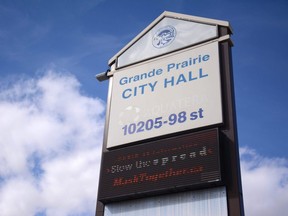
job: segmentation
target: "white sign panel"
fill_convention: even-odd
[[[159,196],[150,197],[142,199],[136,199],[127,201],[110,203],[105,206],[104,216],[136,216],[134,215],[141,216],[153,215],[164,216],[178,215],[185,216],[207,216],[211,215],[216,216],[228,216],[226,191],[225,187],[216,187],[216,188],[178,193],[171,194]]]
[[[222,123],[222,110],[218,42],[214,42],[207,45],[192,49],[185,50],[169,56],[162,57],[144,64],[117,71],[114,75],[113,80],[108,132],[107,143],[107,148],[113,147],[141,140],[181,131]]]

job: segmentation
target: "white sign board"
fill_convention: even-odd
[[[132,216],[163,215],[168,216],[172,215],[191,216],[206,216],[210,215],[217,216],[228,216],[226,191],[225,187],[218,187],[202,190],[190,191],[179,193],[174,193],[166,195],[158,196],[154,196],[146,198],[140,199],[136,199],[122,202],[118,202],[110,203],[105,206],[104,216]]]
[[[209,44],[192,49],[188,49],[171,55],[156,59],[147,63],[138,65],[114,72],[113,80],[107,142],[107,148],[115,147],[121,145],[137,141],[181,131],[222,123],[222,108],[220,76],[218,42],[214,42]]]

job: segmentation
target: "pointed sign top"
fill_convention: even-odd
[[[229,33],[233,33],[228,21],[217,20],[193,16],[169,12],[165,11],[123,48],[113,57],[109,60],[109,66],[116,62],[116,68],[119,68],[161,55],[168,53],[190,46],[213,39],[218,37],[218,26],[223,26],[229,28]]]

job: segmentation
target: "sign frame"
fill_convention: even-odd
[[[205,129],[209,129],[217,127],[219,130],[220,142],[221,150],[220,148],[221,155],[223,186],[226,187],[228,210],[228,216],[244,216],[244,210],[241,177],[238,140],[236,118],[235,103],[235,99],[233,79],[232,59],[231,48],[233,44],[230,38],[232,30],[228,22],[174,13],[168,12],[164,12],[135,38],[129,43],[108,62],[112,70],[97,76],[97,80],[102,80],[109,79],[109,85],[106,121],[104,133],[103,148],[103,153],[116,150],[114,148],[108,149],[107,146],[107,136],[109,120],[109,115],[111,111],[111,100],[113,77],[114,73],[118,71],[117,64],[117,58],[134,43],[154,25],[165,16],[177,19],[189,20],[209,24],[216,24],[218,29],[218,37],[212,40],[219,42],[219,56],[220,66],[222,98],[223,119],[223,123],[216,126],[214,125],[208,126],[203,128],[179,132],[179,134],[185,134],[192,133]],[[96,211],[96,216],[104,216],[104,210],[105,204],[98,199],[97,198]],[[161,139],[174,136],[177,134],[173,133],[172,134],[158,137],[157,139]],[[200,44],[203,45],[211,43],[211,41],[206,41]],[[137,64],[143,64],[149,59],[146,59],[141,62],[137,62]],[[138,141],[130,145],[142,143],[142,141]],[[188,46],[182,49],[190,48]],[[194,44],[190,46],[197,46],[197,45]]]

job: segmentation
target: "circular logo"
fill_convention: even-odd
[[[140,116],[139,117],[140,112],[140,108],[133,106],[129,106],[125,108],[124,111],[120,112],[119,115],[119,122],[118,120],[119,125],[123,126],[124,125],[129,123],[129,121],[133,120],[133,122],[137,122],[139,120]]]
[[[154,47],[158,48],[162,48],[167,46],[171,44],[174,40],[176,36],[176,29],[172,26],[166,26],[162,28],[161,28],[157,31],[153,37],[152,43]]]

